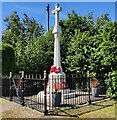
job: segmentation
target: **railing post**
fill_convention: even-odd
[[[10,93],[9,91],[10,95],[10,101],[12,101],[13,97],[13,92],[12,94],[13,90],[13,87],[12,89],[13,85],[13,81],[12,76],[12,72],[10,72],[9,83],[10,81]]]
[[[44,115],[48,115],[46,114],[48,113],[47,106],[46,93],[46,81],[47,83],[46,75],[46,71],[44,71]]]
[[[21,84],[21,93],[22,93],[21,98],[22,102],[21,105],[24,106],[25,105],[24,96],[24,71],[22,71]]]
[[[88,85],[88,100],[89,106],[91,104],[90,93],[90,82],[89,71],[87,71],[87,75]]]

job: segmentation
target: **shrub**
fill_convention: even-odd
[[[109,72],[108,79],[106,79],[107,89],[108,87],[107,91],[107,95],[112,98],[117,98],[117,71],[114,71],[110,73]]]
[[[0,60],[2,63],[2,74],[4,75],[8,75],[10,71],[14,72],[15,70],[15,64],[16,66],[15,59],[15,55],[14,50],[12,46],[8,44],[4,44],[0,45],[0,52],[2,56],[1,55]]]

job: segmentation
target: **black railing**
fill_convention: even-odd
[[[42,80],[41,78],[28,77],[22,73],[23,74],[19,76],[21,77],[13,77],[11,74],[10,77],[3,77],[2,80],[2,95],[3,97],[12,101],[14,101],[21,104],[23,106],[25,105],[33,108],[42,112],[44,112],[45,116],[48,112],[48,111],[53,110],[59,107],[61,107],[66,105],[68,106],[81,104],[86,103],[88,102],[90,105],[92,101],[99,100],[106,98],[106,91],[105,78],[103,77],[97,77],[98,81],[99,79],[99,84],[98,88],[102,91],[100,91],[98,96],[94,96],[92,93],[92,81],[93,77],[88,77],[90,76],[85,77],[69,76],[66,77],[66,81],[67,81],[69,87],[66,89],[55,91],[54,89],[53,82],[55,85],[55,81],[57,83],[63,79],[65,79],[64,78],[52,79],[52,90],[48,93],[46,89],[47,87],[47,79],[45,76]],[[58,101],[60,98],[60,104],[59,101]]]
[[[22,105],[23,106],[25,105],[33,108],[38,110],[42,112],[44,112],[44,114],[47,114],[46,101],[44,101],[44,97],[46,100],[46,94],[43,96],[39,96],[41,97],[39,101],[38,94],[40,91],[44,91],[45,89],[46,92],[46,87],[45,88],[43,87],[47,85],[46,84],[47,80],[46,79],[36,78],[30,78],[30,77],[28,78],[24,76],[24,72],[21,77],[21,75],[18,77],[14,76],[14,78],[11,73],[10,76],[11,77],[2,77],[2,97],[3,97],[10,100],[11,101],[13,101],[18,103]],[[46,93],[45,91],[44,93]]]

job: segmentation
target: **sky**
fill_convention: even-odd
[[[18,14],[21,19],[23,18],[23,14],[26,13],[30,18],[34,17],[38,23],[41,23],[46,30],[47,28],[47,18],[46,9],[46,5],[49,4],[50,8],[50,26],[54,26],[54,23],[55,17],[52,13],[52,9],[53,11],[55,8],[55,4],[57,3],[62,7],[62,11],[60,13],[60,19],[67,19],[67,14],[72,12],[74,9],[77,14],[85,16],[89,14],[87,13],[93,12],[94,16],[94,18],[100,17],[103,14],[108,13],[112,21],[115,21],[115,3],[114,1],[112,2],[4,2],[0,3],[0,7],[2,8],[2,17],[1,15],[2,21],[2,29],[3,31],[6,27],[5,24],[4,19],[9,16],[15,11],[17,11]]]

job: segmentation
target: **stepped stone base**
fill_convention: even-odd
[[[70,90],[67,83],[66,82],[66,76],[64,72],[56,73],[52,72],[54,73],[50,73],[49,76],[49,78],[46,88],[47,104],[47,105],[52,107],[57,105],[60,104],[64,104],[65,99],[69,99],[75,97],[76,93],[75,95],[75,90]],[[39,102],[43,102],[42,101],[44,102],[44,91],[42,91],[38,93],[38,97],[37,98]]]
[[[76,95],[75,90],[70,90],[70,89],[67,89],[66,91],[70,91],[68,93],[65,93],[63,92],[64,90],[59,91],[61,93],[61,101],[60,104],[63,104],[65,99],[70,99],[70,98],[74,98],[75,96]],[[55,99],[55,95],[53,93],[50,93],[45,96],[47,97],[47,106],[50,106],[51,107],[55,106],[55,101],[54,100]],[[42,91],[37,94],[38,97],[37,97],[38,100],[37,100],[39,103],[44,103],[44,91]],[[59,103],[56,100],[57,104]],[[57,99],[56,99],[57,100]]]

